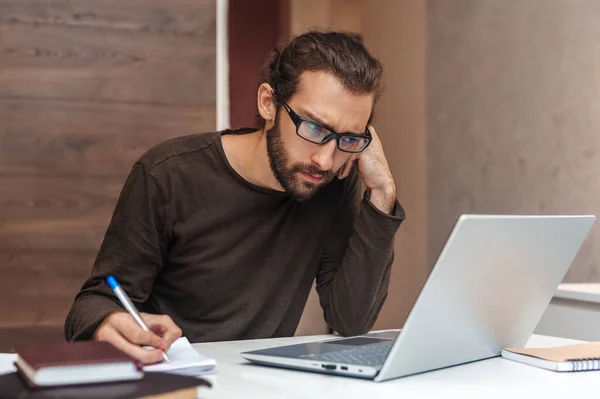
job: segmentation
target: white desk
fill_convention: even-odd
[[[215,388],[209,391],[203,390],[200,398],[273,398],[310,399],[325,398],[329,399],[348,398],[408,398],[417,397],[432,398],[436,397],[451,398],[477,397],[481,398],[500,397],[511,399],[516,398],[570,398],[581,392],[592,394],[600,391],[600,372],[570,373],[558,373],[513,362],[500,358],[496,358],[379,383],[358,379],[268,367],[249,364],[238,355],[242,351],[260,349],[283,344],[311,342],[331,338],[329,335],[316,336],[196,344],[192,345],[201,353],[217,359],[217,374],[211,378]],[[555,346],[577,342],[566,339],[535,335],[529,341],[528,346]]]
[[[541,334],[590,341],[600,341],[600,283],[572,283],[570,284],[561,284],[558,288],[535,331],[536,333]]]

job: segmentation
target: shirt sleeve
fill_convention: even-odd
[[[127,178],[116,205],[115,210],[89,277],[76,297],[65,322],[65,336],[68,341],[91,339],[95,331],[106,317],[112,313],[123,309],[105,280],[108,275],[113,274],[138,309],[148,299],[155,279],[163,265],[163,256],[166,251],[163,208],[160,191],[151,174],[143,164],[136,162]]]
[[[387,296],[391,267],[394,256],[394,236],[405,217],[405,213],[397,199],[390,215],[381,211],[370,202],[367,192],[363,192],[359,179],[359,174],[355,167],[352,173],[347,177],[343,196],[323,251],[317,277],[317,290],[326,321],[333,330],[347,336],[364,334],[372,328]]]

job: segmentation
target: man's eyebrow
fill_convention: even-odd
[[[301,112],[305,115],[307,119],[311,119],[312,121],[316,122],[326,128],[332,132],[338,133],[337,131],[330,126],[317,116],[313,114],[309,111],[303,108],[300,108],[300,112]],[[357,133],[355,132],[342,132],[357,135],[363,135],[366,133],[364,132]]]

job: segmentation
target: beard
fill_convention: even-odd
[[[268,130],[266,136],[268,157],[271,169],[278,182],[291,197],[298,201],[306,201],[313,197],[318,190],[333,180],[335,175],[331,170],[324,171],[312,164],[305,164],[298,162],[290,164],[289,155],[285,148],[279,127],[279,117],[280,113],[278,113],[274,124],[272,128]],[[306,180],[301,176],[302,172],[313,175],[318,174],[322,176],[322,181],[318,183],[314,183]]]

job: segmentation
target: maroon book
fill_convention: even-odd
[[[0,375],[0,399],[83,399],[127,399],[152,398],[159,396],[163,399],[169,398],[178,399],[196,399],[199,393],[203,394],[212,387],[208,381],[194,377],[154,372],[147,372],[141,380],[116,382],[105,384],[83,385],[49,387],[42,389],[30,389],[23,380],[14,373]]]
[[[66,342],[49,345],[35,345],[15,348],[18,357],[15,363],[19,373],[31,387],[85,384],[131,380],[141,379],[144,375],[141,363],[118,349],[109,343],[101,341],[84,341],[80,342]]]

